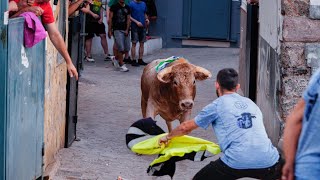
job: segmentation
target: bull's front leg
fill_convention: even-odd
[[[166,120],[166,122],[169,134],[172,130],[172,125],[171,121]]]
[[[151,119],[152,117],[154,121],[155,120],[156,112],[158,110],[156,110],[154,105],[152,101],[149,99],[147,103],[146,111],[146,115],[145,118],[151,117]]]
[[[182,115],[181,115],[179,120],[180,122],[180,124],[187,120],[190,120],[191,118],[191,110],[189,110],[187,111],[182,113]]]

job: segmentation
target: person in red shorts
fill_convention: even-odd
[[[68,72],[70,76],[70,77],[74,77],[78,80],[78,74],[77,70],[73,64],[64,41],[61,35],[54,22],[55,22],[53,15],[52,6],[51,8],[50,0],[14,0],[18,5],[19,10],[18,11],[18,12],[13,15],[12,18],[17,17],[21,14],[25,12],[32,12],[41,17],[42,22],[46,29],[48,33],[49,37],[51,41],[55,47],[65,60],[67,65]]]

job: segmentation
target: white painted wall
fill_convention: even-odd
[[[259,14],[260,32],[260,36],[267,41],[269,45],[279,53],[280,53],[280,41],[282,37],[282,18],[283,20],[281,13],[281,1],[277,0],[260,0],[259,5]]]

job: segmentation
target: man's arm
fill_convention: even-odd
[[[100,9],[100,16],[99,23],[102,24],[103,22],[103,11],[104,13],[102,6]]]
[[[109,21],[108,28],[108,37],[111,38],[112,34],[112,30],[113,26],[112,28],[113,22],[112,23],[113,19],[112,21],[113,17],[113,11],[110,10],[109,12],[108,23]]]
[[[26,12],[31,12],[35,14],[37,16],[41,16],[43,13],[44,12],[43,9],[37,6],[30,6],[23,8],[16,13],[12,16],[10,17],[13,18],[17,17]]]
[[[9,2],[8,11],[10,12],[14,12],[18,11],[18,7],[16,2],[15,1],[11,1]]]
[[[183,123],[178,126],[178,127],[173,130],[167,135],[161,138],[160,137],[159,144],[161,144],[162,143],[167,144],[169,140],[175,137],[186,135],[188,134],[195,129],[198,128],[198,125],[196,124],[194,119],[183,122]]]
[[[99,15],[98,15],[94,13],[90,10],[90,6],[88,4],[86,7],[81,9],[82,12],[88,15],[90,15],[96,19],[99,18]]]
[[[148,26],[150,22],[149,19],[148,15],[145,13],[145,17],[146,25]]]
[[[65,60],[67,65],[68,70],[70,77],[75,77],[78,81],[78,73],[74,65],[73,64],[68,52],[64,41],[60,33],[55,25],[55,23],[51,23],[45,25],[48,32],[49,37],[51,41],[55,47]]]
[[[130,20],[137,24],[138,27],[143,27],[142,23],[138,21],[131,16],[130,15]]]
[[[127,16],[127,22],[126,33],[126,37],[128,35],[131,22],[130,19],[131,15],[129,13]]]
[[[305,105],[305,101],[301,98],[288,117],[287,116],[284,132],[283,148],[286,162],[283,168],[282,173],[282,180],[293,180],[294,178],[294,166],[296,151],[298,143],[298,140],[301,132],[303,116],[304,114]]]
[[[86,0],[79,0],[69,5],[68,10],[68,16],[72,15],[75,11],[77,11],[81,4],[82,5],[84,3],[86,3]],[[88,4],[84,4],[84,7],[88,6],[86,5]],[[88,1],[87,3],[89,3]]]

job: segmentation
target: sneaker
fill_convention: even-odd
[[[91,57],[87,56],[86,58],[85,56],[85,60],[88,62],[95,62],[95,60]]]
[[[115,68],[120,68],[119,62],[114,58],[116,57],[112,57],[111,59],[112,63]]]
[[[139,65],[143,65],[144,66],[148,64],[148,63],[145,62],[141,59],[139,59],[138,62]]]
[[[106,55],[105,56],[104,61],[110,61],[111,60],[113,56],[109,54],[108,54]]]
[[[139,66],[139,65],[136,60],[132,60],[131,63],[132,66],[137,66],[135,67]]]
[[[121,72],[125,72],[129,71],[129,70],[124,63],[120,68],[119,68]]]
[[[124,58],[124,63],[127,64],[131,64],[132,61],[130,57],[126,58]]]

